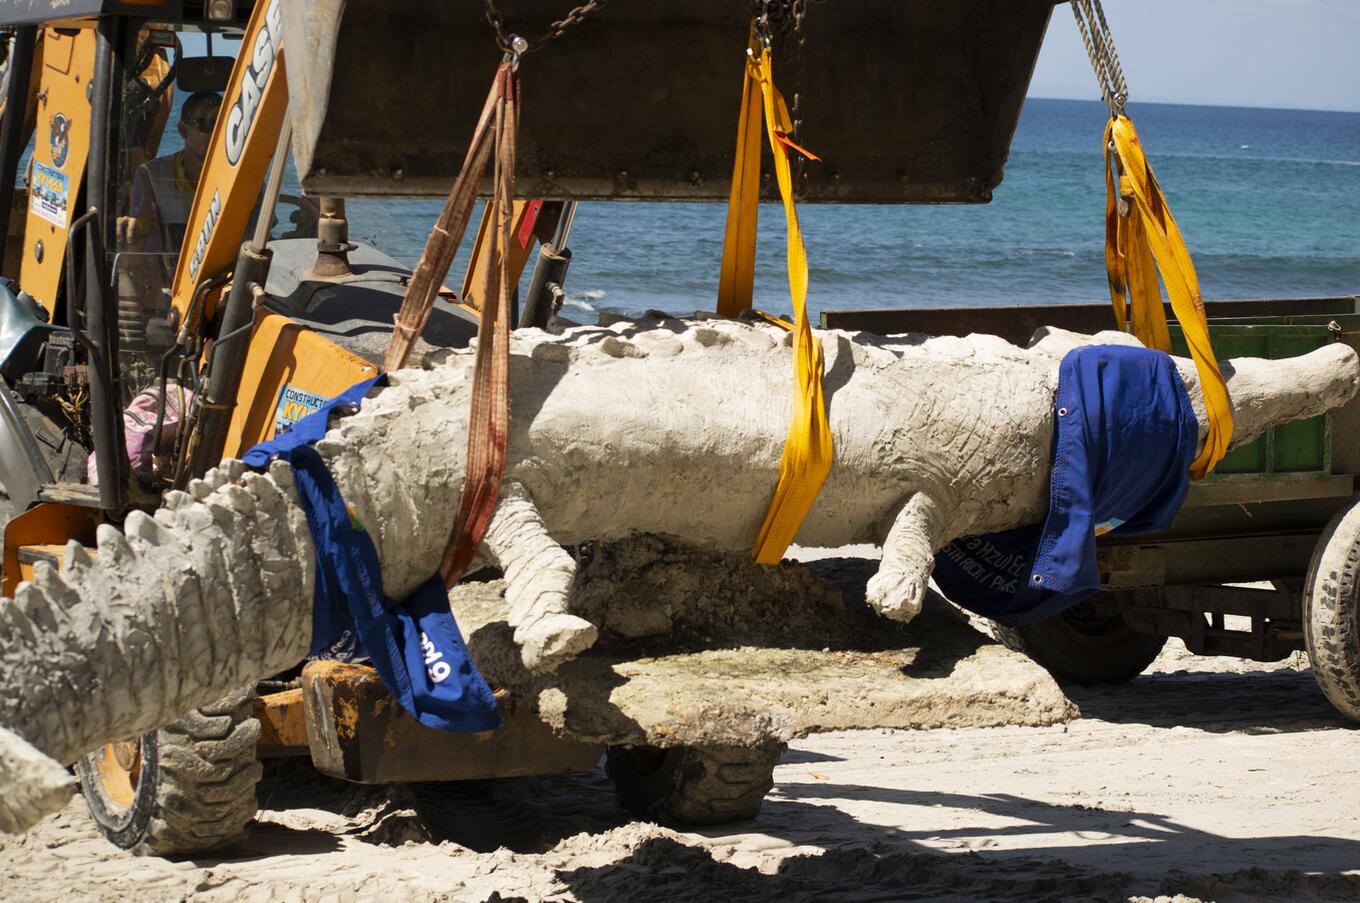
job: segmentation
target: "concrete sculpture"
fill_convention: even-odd
[[[560,336],[529,330],[513,338],[511,372],[513,423],[503,499],[483,542],[482,555],[506,573],[508,617],[527,667],[548,671],[595,642],[596,627],[569,610],[575,566],[562,544],[648,533],[674,536],[691,545],[739,551],[752,545],[774,486],[790,413],[791,350],[784,331],[735,322],[663,320],[572,329]],[[121,531],[106,525],[98,531],[98,556],[72,542],[59,569],[43,567],[0,610],[0,828],[20,831],[69,797],[72,782],[62,766],[100,744],[154,729],[237,688],[295,665],[308,650],[314,579],[313,544],[286,465],[258,475],[229,460],[183,492],[170,492],[154,516],[134,511]],[[939,338],[821,333],[836,464],[797,539],[806,545],[882,544],[882,567],[869,584],[868,600],[882,614],[904,621],[920,610],[935,550],[954,538],[1037,522],[1044,514],[1054,427],[1053,399],[1060,359],[1075,344],[1133,341],[1118,332],[1088,337],[1048,330],[1025,350],[993,337]],[[424,368],[399,371],[354,414],[339,420],[318,447],[378,547],[387,592],[400,599],[429,577],[444,550],[461,483],[471,353],[450,351]],[[1278,423],[1317,414],[1351,399],[1360,376],[1355,352],[1340,343],[1290,361],[1236,360],[1225,364],[1240,444]],[[1180,371],[1203,429],[1203,405],[1192,363],[1177,360]]]

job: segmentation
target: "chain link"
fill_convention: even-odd
[[[553,22],[546,33],[536,39],[525,42],[517,49],[514,36],[506,33],[502,17],[493,0],[484,0],[486,20],[496,32],[497,45],[505,53],[517,56],[536,51],[552,41],[562,36],[567,30],[581,22],[593,13],[606,6],[608,0],[590,0],[573,9],[562,19]]]
[[[1070,0],[1077,27],[1101,89],[1103,99],[1109,107],[1112,117],[1121,114],[1128,99],[1128,86],[1114,46],[1113,39],[1100,0]]]
[[[791,13],[792,0],[763,0],[753,5],[757,8],[758,27],[763,25],[765,32],[771,39],[772,50],[779,61],[785,63],[792,62],[794,42],[790,38],[793,25]]]
[[[796,142],[800,140],[802,120],[803,80],[806,67],[806,34],[805,21],[809,3],[818,0],[753,0],[749,5],[757,24],[757,36],[767,40],[780,63],[795,66],[792,99],[789,110],[792,127],[789,137]],[[800,155],[794,155],[794,193],[801,194],[805,180],[805,159]]]
[[[793,33],[797,43],[796,64],[793,99],[790,114],[792,122],[792,139],[796,142],[801,141],[801,129],[802,123],[801,108],[803,97],[803,81],[806,68],[806,41],[805,20],[808,0],[793,0],[792,5]],[[794,190],[796,196],[802,196],[806,178],[805,168],[806,160],[802,154],[795,154]]]

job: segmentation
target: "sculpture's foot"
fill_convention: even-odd
[[[520,646],[522,662],[531,672],[553,672],[560,665],[572,659],[594,644],[598,636],[598,630],[592,623],[574,615],[551,613],[518,627],[514,630],[514,640]]]
[[[0,726],[0,785],[6,789],[0,796],[0,833],[17,833],[26,831],[43,818],[63,808],[75,793],[77,781],[66,769],[12,732]]]
[[[915,617],[922,609],[928,588],[928,577],[921,574],[910,574],[883,566],[868,582],[866,589],[866,598],[871,607],[880,614],[891,619],[906,622]]]

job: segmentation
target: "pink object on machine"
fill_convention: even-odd
[[[148,477],[155,476],[155,457],[157,453],[165,451],[174,440],[178,424],[192,401],[192,393],[171,383],[167,388],[165,395],[165,409],[159,437],[153,440],[152,433],[156,427],[159,393],[155,388],[148,388],[136,395],[123,413],[126,453],[134,473]],[[87,474],[90,485],[97,485],[96,454],[92,452],[87,461]]]

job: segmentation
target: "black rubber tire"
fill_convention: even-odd
[[[1334,516],[1319,540],[1310,563],[1303,596],[1302,616],[1306,647],[1315,679],[1329,701],[1340,713],[1351,720],[1360,721],[1360,501],[1355,501]]]
[[[169,726],[145,735],[140,739],[141,769],[130,804],[120,805],[109,797],[99,768],[101,749],[81,758],[76,768],[89,812],[100,833],[114,845],[140,855],[180,857],[233,848],[245,840],[247,826],[257,813],[256,787],[263,769],[255,754],[261,726],[252,713],[252,694],[243,691],[199,709]]]
[[[34,438],[43,459],[57,482],[84,482],[88,451],[69,438],[57,424],[39,409],[27,403],[19,401],[16,396],[17,406]],[[0,532],[12,518],[24,512],[25,508],[20,507],[9,497],[7,488],[0,485]],[[9,391],[1,386],[0,391]]]
[[[755,748],[733,747],[611,747],[607,750],[606,771],[613,781],[619,805],[638,816],[683,825],[716,825],[755,818],[765,796],[773,788],[773,772],[784,749],[784,744],[771,744]]]
[[[86,479],[89,452],[70,438],[60,424],[44,410],[27,403],[20,403],[20,409],[56,482],[84,483]]]
[[[1008,627],[992,622],[993,633],[1004,646],[1026,655],[1049,671],[1059,682],[1083,685],[1124,683],[1137,676],[1151,664],[1166,643],[1166,637],[1141,633],[1132,630],[1112,602],[1098,595],[1050,618],[1017,628]]]

